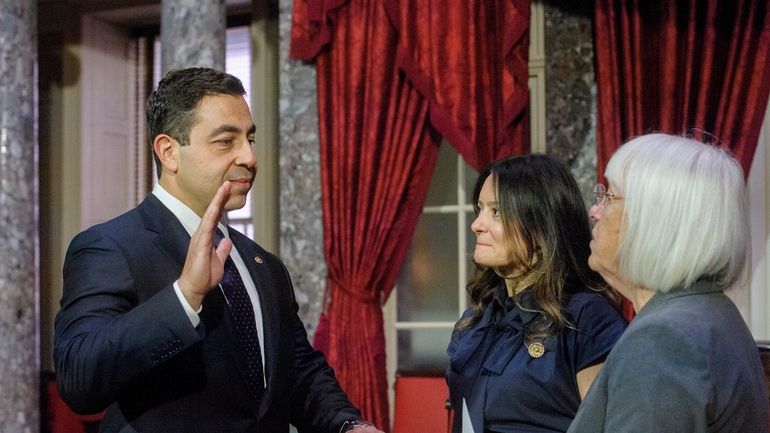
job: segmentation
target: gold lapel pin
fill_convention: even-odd
[[[257,256],[254,259],[257,264],[261,264],[263,263],[263,259],[261,257]]]
[[[543,356],[545,349],[543,344],[539,342],[533,342],[527,346],[528,352],[531,357],[536,358]]]

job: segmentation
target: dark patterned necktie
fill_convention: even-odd
[[[220,284],[223,291],[233,319],[233,323],[246,359],[246,363],[249,385],[257,402],[264,392],[263,369],[258,333],[256,327],[254,309],[242,279],[232,258],[228,257],[224,266],[224,274]],[[224,237],[221,231],[217,229],[214,243],[216,248]]]

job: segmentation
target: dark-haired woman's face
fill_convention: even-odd
[[[476,236],[476,246],[474,252],[474,261],[480,265],[499,268],[507,271],[513,269],[508,269],[514,261],[515,256],[514,251],[515,247],[505,235],[504,224],[500,213],[498,200],[496,195],[493,177],[489,176],[485,181],[480,191],[477,205],[478,215],[471,225],[472,230]]]

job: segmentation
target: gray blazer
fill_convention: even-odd
[[[583,402],[568,432],[577,433],[607,432],[612,433],[637,432],[651,433],[742,432],[763,433],[770,428],[768,416],[768,394],[756,345],[746,325],[732,301],[710,282],[698,282],[693,287],[656,294],[639,313],[610,353],[603,368]]]

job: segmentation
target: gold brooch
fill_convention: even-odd
[[[261,264],[263,263],[263,259],[261,257],[257,256],[254,259],[257,264]]]
[[[527,347],[529,355],[534,358],[537,358],[542,357],[545,351],[545,348],[543,344],[539,342],[530,343]]]

